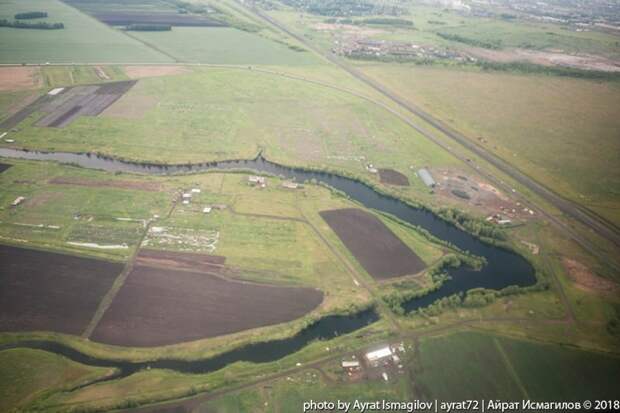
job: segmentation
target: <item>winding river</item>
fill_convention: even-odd
[[[379,193],[364,183],[331,173],[302,170],[283,166],[268,161],[261,156],[253,160],[228,161],[180,165],[163,165],[129,162],[93,154],[81,154],[57,152],[42,152],[0,148],[0,157],[60,162],[113,172],[124,172],[159,175],[191,173],[217,169],[223,170],[236,169],[254,170],[281,176],[301,182],[313,179],[339,190],[366,207],[391,214],[406,222],[424,228],[437,238],[448,241],[462,250],[486,258],[488,264],[479,270],[463,267],[448,270],[451,279],[443,284],[441,288],[423,297],[411,300],[403,305],[408,312],[427,306],[438,299],[479,287],[498,290],[511,285],[528,286],[536,283],[535,271],[529,262],[514,252],[485,243],[474,236],[441,219],[429,211],[415,208],[402,201]],[[23,342],[10,346],[38,348],[58,353],[85,364],[118,367],[124,376],[145,367],[166,368],[184,372],[203,373],[216,370],[236,361],[268,362],[279,359],[298,350],[312,340],[319,338],[323,339],[354,331],[377,320],[375,311],[368,310],[354,316],[329,316],[308,327],[292,338],[254,344],[230,351],[210,359],[196,361],[170,360],[161,360],[145,363],[135,363],[96,359],[61,344],[45,341]]]

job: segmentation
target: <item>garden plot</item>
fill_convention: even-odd
[[[170,249],[180,251],[213,253],[216,249],[220,234],[218,230],[207,230],[187,228],[154,226],[150,228],[146,238],[143,242],[142,247],[148,247],[158,249]]]

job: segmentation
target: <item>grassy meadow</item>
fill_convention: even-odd
[[[617,206],[620,199],[620,173],[616,167],[620,150],[617,134],[620,124],[616,109],[620,104],[620,84],[616,82],[603,82],[543,76],[525,76],[433,67],[429,68],[405,65],[369,65],[362,68],[365,73],[382,82],[403,97],[434,115],[560,194],[585,205],[616,223],[620,223]]]
[[[5,412],[16,411],[24,411],[30,403],[41,397],[48,397],[54,393],[79,385],[84,384],[112,373],[114,369],[86,366],[45,351],[18,348],[0,352],[0,363],[2,367],[2,374],[0,378],[0,410]]]
[[[21,130],[13,135],[19,147],[75,152],[95,151],[128,159],[170,163],[199,162],[213,160],[252,158],[263,148],[270,159],[289,164],[342,169],[369,176],[365,170],[366,161],[382,167],[391,167],[409,175],[411,183],[421,190],[423,186],[415,177],[410,165],[452,164],[455,160],[385,110],[357,97],[316,84],[246,69],[198,69],[186,75],[143,79],[123,97],[125,104],[150,99],[155,103],[140,115],[130,119],[108,115],[80,118],[67,127],[59,129],[38,127],[33,124],[40,114],[33,115],[21,124]]]

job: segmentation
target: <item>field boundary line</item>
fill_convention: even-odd
[[[510,375],[511,375],[517,386],[525,397],[526,399],[531,400],[529,395],[510,360],[503,347],[499,341],[497,337],[493,337],[494,343]]]
[[[144,240],[148,234],[152,223],[150,220],[145,226],[145,229],[137,244],[136,249],[127,262],[126,266],[117,278],[110,289],[102,299],[93,317],[81,336],[84,338],[89,339],[95,329],[112,303],[114,299],[124,284],[130,273],[132,271]],[[171,208],[167,212],[166,217],[170,217],[176,207],[178,202],[178,198],[174,198]]]

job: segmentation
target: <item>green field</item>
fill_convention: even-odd
[[[287,44],[279,43],[256,33],[250,33],[233,28],[191,27],[174,27],[172,31],[166,32],[132,32],[131,35],[149,44],[153,44],[161,51],[181,62],[223,64],[260,64],[283,65],[309,65],[321,63],[316,56],[307,51],[297,51],[292,49]]]
[[[594,54],[616,58],[620,57],[620,47],[615,36],[597,31],[576,32],[557,25],[520,22],[510,22],[494,19],[468,24],[435,28],[436,32],[459,35],[465,38],[497,45],[501,48],[519,48],[543,50],[555,49],[570,53]]]
[[[56,392],[84,384],[112,373],[112,369],[87,366],[74,362],[63,357],[39,350],[21,349],[13,349],[0,352],[0,365],[2,365],[2,373],[0,377],[0,408],[3,412],[16,411],[21,411],[37,398],[48,397]]]
[[[616,223],[620,222],[617,206],[620,201],[620,172],[616,166],[620,146],[617,133],[620,123],[616,108],[620,106],[620,85],[616,82],[603,82],[542,76],[491,73],[443,68],[427,68],[403,65],[369,65],[362,68],[364,72],[387,85],[401,96],[431,113],[472,139],[562,195],[587,206]],[[484,138],[487,142],[483,143],[477,138]],[[456,87],[460,92],[454,93]]]
[[[425,188],[410,166],[454,164],[455,160],[384,109],[362,99],[319,85],[246,69],[196,69],[193,73],[177,76],[142,79],[123,99],[125,105],[147,99],[155,103],[140,116],[130,119],[106,115],[95,117],[82,117],[64,129],[35,127],[33,123],[39,115],[35,115],[21,124],[21,130],[13,135],[17,145],[28,148],[77,152],[95,151],[128,159],[170,163],[195,162],[227,159],[252,158],[263,148],[268,158],[287,164],[332,168],[358,174],[373,180],[378,178],[366,171],[366,161],[382,167],[391,167],[408,175],[412,186],[402,191],[416,191]]]
[[[561,346],[524,341],[478,333],[459,333],[435,338],[425,338],[420,343],[419,356],[413,363],[412,372],[418,396],[428,399],[459,400],[480,398],[487,399],[516,400],[528,399],[545,401],[554,400],[578,400],[615,398],[616,386],[620,372],[620,359],[602,354],[585,352]]]
[[[15,13],[32,10],[39,10],[48,12],[47,22],[64,22],[65,30],[37,30],[0,27],[0,63],[42,63],[125,62],[143,62],[156,63],[171,62],[170,58],[162,54],[57,0],[4,0],[0,9],[0,18],[12,20]]]

